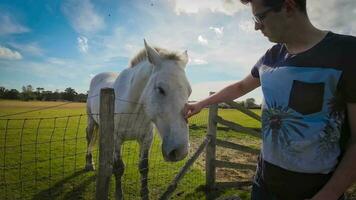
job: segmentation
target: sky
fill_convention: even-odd
[[[259,32],[254,31],[254,24],[251,18],[251,7],[242,4],[237,0],[61,0],[0,0],[0,86],[21,90],[22,86],[31,84],[34,88],[41,87],[53,91],[57,89],[61,91],[68,87],[72,87],[78,92],[86,93],[91,79],[96,74],[109,71],[119,72],[128,66],[128,62],[138,51],[144,47],[143,39],[147,40],[150,45],[176,51],[188,50],[189,60],[186,70],[187,76],[192,86],[193,92],[189,100],[198,100],[208,96],[209,91],[216,91],[245,77],[259,58],[273,45]],[[319,28],[343,34],[356,35],[356,0],[307,0],[308,13],[313,24]],[[240,99],[255,98],[258,104],[262,100],[261,90],[258,89]]]

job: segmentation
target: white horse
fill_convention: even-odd
[[[115,143],[113,172],[116,178],[116,199],[123,199],[121,184],[121,180],[124,170],[124,164],[121,158],[121,146],[124,141],[129,140],[137,140],[140,147],[140,156],[139,169],[141,176],[141,195],[142,199],[148,199],[148,190],[147,186],[148,170],[148,156],[153,137],[153,124],[155,124],[162,139],[162,152],[163,156],[166,161],[178,161],[184,159],[188,152],[188,126],[182,114],[183,109],[191,92],[191,88],[185,73],[185,68],[188,61],[187,50],[183,53],[170,52],[166,50],[158,48],[152,48],[145,42],[145,49],[141,50],[130,62],[130,66],[120,73],[102,73],[95,76],[91,81],[87,104],[88,121],[87,132],[87,139],[88,145],[86,157],[86,170],[94,170],[92,155],[92,149],[96,136],[99,124],[99,116],[94,114],[99,114],[100,89],[107,87],[113,88],[115,92],[115,132],[114,137]]]

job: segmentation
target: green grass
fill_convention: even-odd
[[[10,114],[64,104],[61,102],[31,102],[9,101],[0,100],[0,116],[11,115],[0,118],[0,199],[95,199],[95,172],[87,172],[83,171],[85,163],[86,141],[85,136],[86,120],[85,111],[85,104],[79,103],[73,103],[57,107],[15,115]],[[154,141],[150,152],[149,185],[151,199],[157,199],[166,189],[186,160],[175,163],[164,162],[161,153],[159,136],[155,135]],[[171,199],[205,199],[204,187],[205,181],[204,156],[202,155],[182,180]],[[123,181],[123,188],[126,199],[139,199],[140,183],[140,175],[138,171],[138,144],[134,142],[126,142],[123,148],[123,158],[126,166]],[[199,114],[190,119],[190,131],[191,155],[203,140],[206,133],[208,114],[206,109]],[[260,144],[257,138],[244,134],[238,134],[219,125],[219,132],[218,137],[243,144],[257,150]],[[260,123],[236,111],[228,110],[219,110],[219,115],[231,121],[241,123],[248,127],[259,128]],[[250,179],[253,172],[241,172],[231,171],[228,176],[224,175],[225,171],[217,171],[218,181],[231,181],[232,174],[236,175],[234,180],[243,179]],[[218,155],[224,159],[229,155],[233,159],[238,155],[242,162],[252,162],[249,155],[223,150],[218,150]],[[228,190],[215,192],[215,196],[222,196],[238,194],[244,199],[249,199],[249,189],[244,190]],[[114,178],[112,178],[110,194],[112,199],[114,194]],[[97,161],[97,148],[93,154]]]

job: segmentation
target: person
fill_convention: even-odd
[[[269,49],[253,67],[250,73],[243,80],[227,86],[220,91],[199,102],[186,105],[183,112],[186,119],[196,114],[205,107],[209,105],[236,99],[261,86],[264,99],[262,103],[262,147],[252,188],[251,196],[252,200],[302,200],[306,199],[321,200],[331,200],[344,199],[344,192],[356,181],[356,42],[356,37],[338,34],[316,28],[309,20],[306,8],[306,0],[241,0],[242,3],[251,5],[256,30],[261,32],[271,42],[276,44]]]

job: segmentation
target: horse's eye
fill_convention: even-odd
[[[159,93],[164,96],[166,94],[163,88],[162,87],[158,87],[156,88]]]

